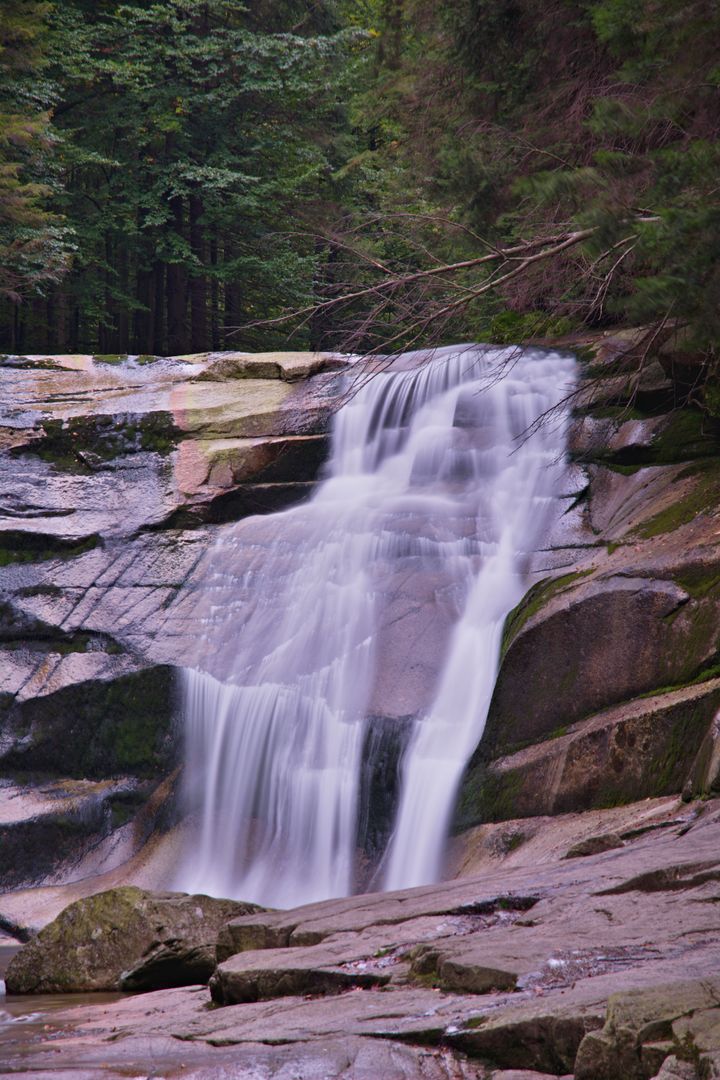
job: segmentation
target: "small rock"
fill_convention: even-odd
[[[694,1064],[689,1062],[679,1060],[673,1055],[666,1059],[654,1080],[697,1080],[698,1072]]]

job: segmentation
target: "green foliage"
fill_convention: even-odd
[[[24,0],[0,0],[0,297],[15,300],[58,279],[66,265],[68,253],[65,234],[60,219],[47,210],[47,200],[52,191],[53,181],[50,169],[53,141],[49,126],[49,112],[52,100],[52,86],[45,81],[43,73],[49,4]]]
[[[554,317],[542,312],[533,311],[525,313],[508,310],[493,317],[490,323],[490,341],[500,344],[511,344],[520,343],[535,338],[559,337],[571,332],[573,328],[573,321],[567,317],[559,316]]]
[[[58,297],[72,346],[102,353],[196,351],[218,346],[233,327],[278,313],[284,305],[301,305],[312,291],[318,258],[313,241],[299,235],[323,210],[339,160],[338,140],[347,127],[345,118],[348,81],[362,59],[364,35],[340,26],[329,4],[320,3],[310,16],[303,4],[245,5],[233,0],[172,0],[168,2],[89,5],[72,0],[51,12],[48,61],[60,94],[54,117],[62,189],[53,205],[74,225],[77,250],[72,271]],[[253,343],[252,335],[227,341],[236,347]]]
[[[11,353],[80,349],[102,354],[156,355],[230,347],[407,345],[430,337],[514,341],[562,334],[581,324],[682,322],[691,346],[712,358],[720,335],[720,64],[717,59],[720,7],[709,0],[551,0],[450,0],[440,6],[425,0],[260,0],[252,4],[231,0],[74,0],[52,5],[33,0],[0,0],[0,257],[0,296],[25,299],[19,310],[6,303],[2,347]],[[431,304],[450,277],[424,282],[406,298],[395,292],[312,314],[291,334],[278,315],[369,286],[379,275],[400,275],[576,228],[593,230],[585,243],[525,269],[461,308]],[[456,275],[446,289],[450,300],[491,280],[486,266]]]
[[[530,0],[451,0],[439,11],[426,0],[406,0],[407,28],[400,72],[394,80],[395,100],[385,96],[403,126],[402,153],[408,169],[446,212],[489,242],[503,245],[575,227],[593,227],[595,235],[579,249],[521,275],[502,288],[502,307],[531,320],[536,312],[599,324],[679,319],[691,327],[696,347],[707,350],[720,336],[720,197],[716,179],[720,168],[720,70],[715,42],[720,31],[720,8],[709,0],[640,0],[555,0],[539,6]],[[482,305],[498,340],[519,340],[527,331],[486,299]]]

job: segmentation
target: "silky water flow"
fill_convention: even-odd
[[[574,359],[565,353],[463,346],[401,356],[358,388],[336,414],[326,478],[309,502],[284,512],[225,526],[201,562],[195,593],[195,614],[202,628],[193,665],[185,671],[186,795],[197,820],[176,885],[188,889],[286,907],[368,888],[399,888],[432,882],[442,873],[442,855],[463,770],[481,737],[497,672],[503,621],[527,589],[530,560],[560,512],[567,420],[564,402],[574,382]],[[384,716],[383,683],[402,702],[404,678],[412,679],[429,625],[440,636],[424,649],[425,700],[408,715]],[[393,634],[398,594],[406,599],[404,612],[423,604],[425,631]],[[376,822],[377,804],[386,803],[384,827]]]

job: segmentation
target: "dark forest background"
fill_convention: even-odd
[[[713,359],[720,329],[720,6],[713,0],[444,0],[297,0],[117,2],[0,0],[0,351],[163,355],[231,348],[400,346],[423,338],[513,340],[617,323],[683,326],[694,347]]]

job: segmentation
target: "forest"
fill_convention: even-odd
[[[65,352],[148,355],[278,347],[369,350],[455,340],[515,341],[616,324],[685,326],[693,347],[713,364],[720,326],[720,61],[717,50],[720,9],[712,0],[522,0],[254,0],[138,0],[131,2],[0,0],[0,349],[10,353]]]

